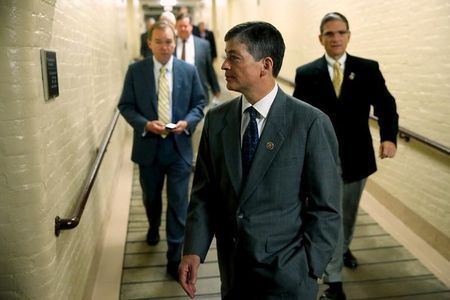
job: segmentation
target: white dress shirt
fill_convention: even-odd
[[[257,112],[257,120],[256,118],[258,129],[258,133],[259,137],[260,137],[265,125],[269,111],[278,91],[278,86],[279,85],[275,84],[274,88],[265,96],[254,104],[253,106]],[[241,122],[241,146],[242,142],[243,135],[248,124],[250,120],[249,113],[244,112],[248,107],[252,106],[247,100],[243,94],[242,96],[242,106],[241,111],[242,115]]]
[[[191,65],[195,65],[195,54],[194,39],[192,33],[191,36],[186,40],[185,45],[185,61]],[[177,58],[181,59],[182,53],[183,42],[181,38],[177,38],[176,55]]]

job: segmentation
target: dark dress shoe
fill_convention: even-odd
[[[178,268],[180,263],[181,262],[169,261],[167,265],[167,272],[174,280],[178,282],[179,280]]]
[[[356,257],[354,257],[352,253],[349,248],[343,255],[343,258],[344,266],[348,268],[353,269],[357,268],[358,264]]]
[[[159,231],[155,230],[149,230],[147,234],[147,236],[146,241],[148,245],[153,246],[157,245],[159,243],[160,239]]]
[[[346,300],[346,296],[343,290],[341,282],[338,282],[334,283],[329,283],[329,288],[325,290],[323,294],[321,295],[319,299],[322,300]]]

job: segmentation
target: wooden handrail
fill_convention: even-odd
[[[410,130],[399,126],[399,138],[404,139],[407,143],[412,138],[424,144],[445,154],[450,155],[450,148],[436,141],[430,139]],[[282,76],[278,76],[277,80],[281,83],[289,86],[295,89],[295,83],[291,80]],[[378,120],[376,117],[371,115],[370,118],[374,120]]]
[[[407,142],[409,142],[411,138],[412,138],[424,144],[445,154],[450,155],[450,148],[442,144],[437,142],[430,139],[403,127],[399,126],[399,138],[403,139]],[[368,117],[373,120],[378,121],[378,117],[371,115]]]
[[[76,208],[73,217],[67,218],[60,218],[58,215],[55,219],[55,235],[59,236],[61,230],[67,230],[75,228],[79,223],[93,186],[100,167],[102,161],[105,155],[107,147],[109,143],[116,125],[119,116],[119,112],[117,108],[110,124],[103,141],[98,151],[96,159],[90,170],[90,171],[86,180],[81,194],[78,200]]]

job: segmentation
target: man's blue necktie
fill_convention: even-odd
[[[259,139],[257,122],[256,121],[257,111],[252,107],[248,107],[245,111],[249,113],[250,117],[249,123],[245,131],[243,136],[242,147],[242,160],[243,178],[244,182],[249,171],[254,154],[255,154]]]

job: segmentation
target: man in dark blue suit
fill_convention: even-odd
[[[134,130],[132,160],[139,165],[140,181],[143,192],[143,199],[149,224],[147,239],[148,245],[155,245],[160,241],[159,230],[161,221],[162,205],[162,191],[165,178],[167,178],[167,201],[166,228],[168,248],[167,255],[167,271],[173,278],[178,279],[177,269],[181,256],[181,247],[183,240],[188,201],[189,178],[192,170],[193,154],[191,137],[198,123],[203,117],[203,109],[205,105],[205,94],[195,67],[177,59],[173,55],[175,47],[175,33],[173,27],[165,22],[157,22],[152,27],[149,37],[149,46],[153,52],[153,56],[131,65],[127,72],[122,94],[118,106],[121,113]],[[168,106],[163,115],[160,109],[162,98],[167,99]],[[164,88],[158,83],[163,80],[166,84]],[[163,122],[162,115],[167,116],[167,120]],[[168,91],[168,97],[161,90]],[[173,124],[167,126],[167,121]],[[160,78],[161,73],[166,76]]]
[[[395,101],[386,86],[377,62],[372,60],[356,57],[346,53],[346,48],[350,39],[350,33],[347,19],[342,14],[336,12],[325,15],[321,22],[319,39],[326,52],[324,56],[312,62],[298,68],[296,72],[294,96],[320,109],[330,117],[338,139],[340,157],[342,166],[343,188],[342,204],[343,208],[343,230],[340,241],[341,247],[338,246],[333,259],[326,269],[324,281],[330,285],[320,299],[335,299],[344,300],[346,297],[342,287],[341,269],[344,265],[350,268],[357,268],[357,261],[349,248],[352,238],[360,199],[367,177],[376,171],[376,165],[372,139],[368,124],[369,111],[372,106],[377,117],[380,130],[380,142],[379,154],[380,158],[389,158],[394,157],[396,150],[396,137],[398,130],[398,118]]]

